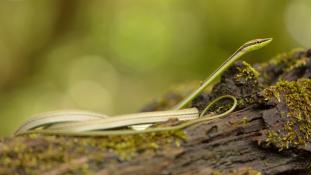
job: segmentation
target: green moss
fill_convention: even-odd
[[[240,80],[245,79],[245,82],[252,81],[257,81],[258,78],[260,74],[258,71],[249,64],[247,62],[243,61],[243,63],[242,61],[243,67],[238,67],[239,73],[235,75],[235,80],[238,81],[242,81]]]
[[[186,134],[182,131],[164,131],[166,132],[149,133],[132,135],[108,136],[94,138],[90,137],[72,137],[31,135],[14,138],[14,142],[0,145],[0,174],[12,174],[18,170],[32,175],[34,170],[39,173],[42,170],[48,170],[63,164],[69,163],[69,169],[65,172],[70,172],[70,167],[73,167],[74,171],[87,172],[93,166],[89,166],[91,162],[101,162],[105,158],[115,155],[119,157],[118,161],[126,161],[134,158],[138,155],[143,156],[149,154],[156,154],[169,148],[171,149],[173,144],[176,149],[181,144],[179,143],[186,140]],[[87,161],[83,162],[83,157],[87,156]]]
[[[244,117],[239,121],[241,122],[239,123],[244,125],[249,123],[248,118],[249,117]]]
[[[308,58],[306,57],[305,50],[303,49],[297,48],[299,49],[293,49],[292,51],[283,53],[278,55],[270,60],[269,62],[263,63],[258,68],[260,71],[264,69],[268,66],[279,67],[282,71],[284,73],[292,71],[292,70],[300,67],[306,65],[307,61]],[[265,76],[267,76],[268,75],[264,75],[268,80],[270,78]]]
[[[232,170],[226,174],[231,175],[261,175],[262,173],[251,167],[243,167],[238,169]]]
[[[302,63],[299,59],[294,59],[292,58],[297,58],[296,54],[301,53],[305,51],[306,50],[301,48],[297,48],[287,52],[286,52],[279,54],[270,60],[267,64],[277,65],[284,64],[288,70],[291,67],[296,67],[293,65],[299,66],[299,62]]]
[[[281,150],[286,149],[293,147],[303,146],[310,142],[311,136],[311,79],[301,79],[297,81],[286,82],[288,81],[281,81],[274,86],[269,87],[264,90],[264,95],[267,100],[274,100],[277,104],[285,103],[287,109],[281,109],[282,111],[280,113],[282,123],[281,127],[270,129],[267,134],[266,143],[274,145]]]
[[[201,172],[197,174],[202,174],[219,175],[261,175],[262,173],[251,167],[241,167],[239,168],[227,171],[211,169],[212,168],[207,168],[202,171],[203,172]]]
[[[209,102],[218,97],[224,95],[234,95],[237,100],[237,109],[241,109],[256,102],[254,96],[255,93],[261,91],[263,87],[259,83],[258,79],[259,75],[260,75],[258,71],[249,64],[243,61],[244,62],[238,62],[233,66],[226,71],[222,78],[222,82],[215,86],[211,94],[211,99],[207,100]],[[209,112],[222,113],[228,110],[232,107],[232,100],[222,100],[214,105],[210,108]],[[199,108],[203,109],[207,104],[203,102]],[[229,82],[229,85],[225,84]],[[234,83],[235,84],[231,84],[231,82]]]
[[[257,92],[261,90],[261,87],[258,81],[258,77],[260,76],[260,73],[248,63],[243,61],[242,64],[242,66],[237,66],[238,72],[239,73],[235,74],[234,79],[238,85],[242,86],[241,89],[243,91],[242,94],[245,93],[244,95],[238,98],[238,108],[242,108],[255,102],[254,98],[252,97],[253,93],[253,92]]]

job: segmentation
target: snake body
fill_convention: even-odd
[[[113,130],[106,130],[100,131],[91,129],[87,130],[85,130],[82,132],[77,131],[68,129],[60,130],[38,130],[28,131],[20,134],[37,134],[56,135],[77,136],[97,136],[118,135],[126,135],[139,134],[155,132],[160,132],[169,131],[180,130],[196,124],[199,123],[205,122],[209,122],[215,119],[225,116],[233,111],[237,105],[237,101],[235,97],[228,95],[224,96],[219,97],[211,102],[206,108],[207,109],[208,109],[214,104],[220,100],[224,99],[225,98],[229,98],[233,100],[233,104],[231,108],[223,113],[216,115],[206,116],[191,120],[185,122],[175,126],[160,127],[154,128],[148,128],[144,130],[139,131],[131,130],[133,129]]]
[[[203,82],[201,86],[179,103],[171,110],[167,111],[149,112],[123,115],[109,118],[106,115],[90,113],[62,113],[56,112],[48,113],[45,115],[41,115],[39,118],[33,119],[27,122],[18,129],[15,134],[18,135],[32,133],[81,136],[93,136],[112,135],[137,134],[151,132],[157,132],[182,129],[201,122],[207,122],[225,116],[234,110],[237,104],[237,101],[235,97],[228,95],[222,96],[217,98],[208,105],[202,114],[195,108],[183,109],[195,98],[203,92],[205,88],[209,86],[221,73],[231,66],[233,62],[237,60],[248,52],[259,49],[269,44],[272,40],[271,38],[267,38],[263,39],[256,39],[249,41],[244,44],[236,51],[220,66]],[[233,100],[233,104],[230,109],[221,114],[209,116],[204,116],[205,112],[216,102],[225,98],[229,98]],[[150,128],[139,130],[123,129],[121,128],[135,125],[138,129],[143,124],[153,125],[152,124],[166,121],[172,118],[176,118],[181,121],[187,121],[178,125],[165,127],[154,128]],[[39,127],[43,127],[44,129],[33,130]]]

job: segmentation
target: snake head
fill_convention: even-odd
[[[241,48],[243,50],[247,52],[253,51],[261,48],[269,44],[272,40],[272,38],[265,38],[263,39],[254,39],[245,43]]]

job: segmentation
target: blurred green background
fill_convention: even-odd
[[[158,97],[174,85],[197,79],[203,79],[243,43],[251,39],[262,37],[274,37],[273,43],[264,49],[248,55],[245,60],[251,63],[264,61],[278,53],[290,50],[297,47],[310,47],[311,43],[311,0],[281,1],[262,0],[258,1],[250,0],[198,0],[194,1],[184,0],[69,0],[1,0],[0,5],[0,135],[9,135],[22,123],[33,114],[52,110],[69,109],[77,109],[88,110],[105,113],[111,115],[138,111],[144,104]]]

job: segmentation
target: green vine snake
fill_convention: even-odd
[[[62,135],[81,136],[93,136],[114,135],[135,134],[175,130],[183,129],[198,123],[211,121],[211,120],[222,117],[232,112],[235,108],[237,104],[237,101],[235,97],[228,95],[221,96],[212,101],[203,111],[200,115],[199,111],[195,108],[182,109],[188,106],[190,102],[203,92],[206,88],[234,62],[247,53],[262,48],[271,42],[273,38],[266,38],[264,39],[256,39],[249,41],[244,44],[236,51],[220,66],[203,82],[201,86],[179,103],[170,111],[163,111],[142,113],[130,114],[117,117],[112,117],[110,118],[104,115],[95,113],[85,112],[52,112],[41,115],[38,118],[32,119],[21,126],[14,134],[18,135],[34,133]],[[169,120],[172,118],[176,118],[181,121],[187,121],[175,126],[160,127],[143,129],[143,130],[122,129],[112,130],[102,130],[105,129],[112,129],[134,125],[147,124],[152,124]],[[209,116],[203,116],[210,108],[213,104],[225,98],[233,99],[233,104],[230,109],[221,114]],[[43,129],[33,130],[40,127],[47,127]]]

